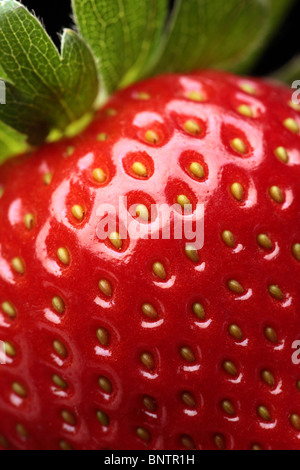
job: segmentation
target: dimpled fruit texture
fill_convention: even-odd
[[[30,155],[21,157],[4,165],[0,173],[0,337],[3,342],[0,371],[0,446],[16,449],[300,449],[300,367],[294,342],[300,339],[300,134],[300,109],[291,100],[291,91],[285,87],[210,71],[182,76],[171,75],[148,80],[118,93],[96,116],[94,121],[83,134],[70,140],[44,146]],[[135,227],[145,226],[154,234],[158,215],[152,204],[176,204],[178,218],[191,217],[178,210],[185,202],[194,212],[201,203],[204,208],[204,246],[198,250],[184,239],[145,239],[120,235],[125,213]],[[105,213],[104,203],[121,210],[114,233],[107,239],[99,237],[99,225]]]

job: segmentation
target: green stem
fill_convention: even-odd
[[[74,137],[79,134],[85,130],[91,122],[93,120],[94,112],[92,111],[90,112],[85,114],[83,117],[76,121],[72,123],[66,128],[64,132],[62,132],[59,130],[55,129],[51,131],[47,138],[47,142],[55,142],[65,137],[70,138]]]

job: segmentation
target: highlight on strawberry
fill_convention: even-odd
[[[0,448],[14,450],[125,450],[164,451],[300,449],[300,372],[298,348],[300,341],[300,63],[298,56],[271,77],[259,78],[251,76],[255,64],[293,7],[292,0],[209,0],[71,0],[74,26],[63,31],[59,50],[35,15],[17,0],[0,0]]]

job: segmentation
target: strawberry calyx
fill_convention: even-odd
[[[114,91],[153,75],[169,72],[186,72],[199,68],[219,68],[233,72],[248,72],[261,51],[294,1],[251,2],[246,6],[238,0],[231,1],[225,11],[223,0],[212,0],[208,3],[203,0],[175,0],[170,8],[169,0],[148,0],[113,2],[109,0],[71,0],[75,22],[74,29],[64,29],[61,38],[61,47],[59,52],[38,19],[16,0],[1,0],[0,5],[0,47],[1,53],[0,76],[0,140],[0,164],[10,157],[30,150],[34,146],[78,133],[90,122],[94,110],[100,107]]]

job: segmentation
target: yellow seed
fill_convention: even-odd
[[[149,370],[153,370],[155,366],[155,364],[153,356],[151,353],[145,352],[140,355],[140,359],[144,366],[145,365]]]
[[[136,213],[137,217],[139,217],[144,220],[147,221],[149,220],[149,212],[146,206],[142,204],[138,204],[136,208]]]
[[[30,230],[34,227],[35,223],[35,216],[33,214],[29,213],[24,216],[24,224],[27,229]]]
[[[149,93],[145,92],[140,92],[137,94],[137,98],[140,100],[149,100],[151,97]]]
[[[72,208],[72,213],[74,217],[80,221],[83,220],[85,213],[85,212],[82,206],[78,205],[74,205]]]
[[[132,167],[132,171],[137,175],[143,177],[147,177],[147,169],[143,163],[139,162],[134,162],[133,166]]]
[[[231,401],[227,400],[223,400],[221,404],[222,407],[226,414],[230,415],[234,415],[235,414],[235,410],[234,406]]]
[[[194,362],[196,359],[194,354],[192,350],[188,347],[182,347],[180,350],[180,354],[184,360],[185,359],[188,362]]]
[[[159,136],[156,131],[151,130],[147,130],[145,134],[145,139],[148,143],[155,144],[159,142]]]
[[[97,168],[93,170],[93,177],[96,182],[102,184],[105,182],[107,177],[106,176],[105,172],[100,168]]]
[[[150,303],[146,303],[142,305],[142,310],[144,314],[145,315],[150,318],[152,319],[157,318],[158,314],[155,308]]]
[[[184,130],[189,133],[195,135],[197,135],[201,133],[201,128],[197,122],[193,120],[189,120],[185,122],[184,126]]]
[[[300,416],[297,414],[292,414],[290,417],[290,421],[293,427],[298,430],[300,431]]]
[[[232,149],[241,154],[245,154],[247,150],[246,144],[245,144],[243,140],[239,138],[235,138],[230,142]]]
[[[0,435],[0,445],[5,448],[8,448],[9,446],[9,444],[6,438],[2,435]]]
[[[20,423],[19,422],[16,426],[16,432],[22,437],[27,438],[29,436],[28,432],[24,426]]]
[[[273,375],[270,371],[266,370],[263,370],[261,373],[261,377],[263,381],[267,383],[269,386],[273,387],[275,383],[275,380]]]
[[[4,187],[2,186],[0,186],[0,199],[3,197],[4,193]]]
[[[57,354],[63,358],[64,358],[68,355],[66,347],[60,340],[54,340],[53,345],[54,350],[58,353]]]
[[[184,403],[188,406],[191,407],[195,407],[196,405],[196,401],[194,395],[190,392],[184,392],[181,394],[181,398]]]
[[[292,118],[287,118],[283,123],[286,128],[293,133],[299,133],[299,126],[297,122]]]
[[[270,195],[273,200],[278,203],[283,203],[284,197],[283,199],[283,194],[281,190],[278,186],[272,186],[271,188],[270,186],[269,193]]]
[[[226,446],[226,444],[225,437],[221,434],[217,434],[214,436],[214,440],[216,447],[220,450],[225,450]]]
[[[18,273],[22,275],[25,273],[25,265],[23,261],[20,257],[17,257],[12,260],[12,266],[14,270]]]
[[[244,289],[240,283],[238,281],[234,280],[229,280],[227,284],[229,289],[233,292],[237,294],[241,294],[244,293]]]
[[[256,90],[255,90],[254,86],[248,83],[244,82],[239,85],[241,89],[245,92],[249,94],[254,95],[256,94]]]
[[[247,117],[253,117],[253,112],[251,108],[247,105],[245,104],[241,104],[237,109],[238,112],[243,115]]]
[[[222,234],[222,239],[226,245],[233,248],[235,245],[235,238],[232,232],[228,230],[224,230]]]
[[[283,300],[284,298],[283,292],[281,290],[277,285],[270,285],[268,288],[268,290],[270,294],[273,298],[275,298],[279,300]]]
[[[46,185],[50,185],[51,182],[53,177],[52,173],[48,172],[49,173],[44,174],[44,182]]]
[[[60,376],[56,374],[55,373],[52,377],[52,380],[55,385],[62,389],[66,389],[68,386],[66,382]]]
[[[276,157],[282,162],[284,163],[288,163],[289,158],[287,150],[284,147],[280,146],[282,147],[277,147],[274,152]]]
[[[296,103],[295,104],[292,100],[288,102],[288,105],[293,109],[296,111],[300,111],[300,104]]]
[[[152,267],[154,274],[161,279],[164,280],[166,279],[166,272],[164,267],[162,263],[158,262],[155,262]]]
[[[191,209],[191,205],[190,201],[187,196],[183,195],[179,195],[177,198],[177,202],[180,206],[186,210],[190,211]]]
[[[196,249],[193,245],[186,245],[185,249],[185,253],[188,258],[195,263],[196,263],[199,261],[199,257],[198,253]]]
[[[16,317],[17,312],[15,307],[10,301],[6,301],[2,303],[2,308],[3,312],[7,314],[10,318],[12,318]]]
[[[263,248],[265,248],[271,250],[273,249],[273,245],[272,242],[269,237],[265,234],[259,234],[257,237],[257,241],[259,245]]]
[[[205,175],[204,169],[202,165],[200,163],[196,162],[192,162],[190,166],[190,171],[195,177],[199,178],[203,178]]]
[[[258,444],[254,444],[251,446],[251,450],[257,451],[262,450],[262,447]]]
[[[187,449],[193,449],[195,448],[195,444],[193,439],[188,435],[182,435],[181,438],[181,442],[183,446]]]
[[[239,326],[235,324],[231,324],[228,329],[229,332],[231,336],[239,340],[242,340],[243,338],[242,330],[241,330]]]
[[[244,192],[243,188],[241,184],[237,182],[236,182],[231,185],[231,190],[233,197],[239,201],[241,201],[243,200]]]
[[[64,440],[60,440],[59,445],[61,450],[67,451],[69,450],[73,450],[73,448],[68,442]]]
[[[72,146],[68,146],[66,150],[66,156],[68,157],[72,156],[75,150],[76,149]]]
[[[204,97],[202,93],[198,91],[191,91],[186,94],[187,98],[193,101],[195,101],[199,102],[204,101]]]
[[[62,247],[58,249],[57,254],[58,257],[62,264],[63,263],[65,265],[69,265],[70,263],[70,254],[67,248],[63,247]]]
[[[102,292],[102,293],[108,297],[111,297],[112,295],[112,286],[110,282],[106,279],[103,279],[99,281],[99,288]]]
[[[227,360],[223,362],[222,366],[224,370],[225,371],[229,374],[233,376],[236,376],[238,372],[237,373],[237,369],[233,362]]]
[[[112,117],[116,115],[117,113],[117,111],[115,109],[111,108],[107,108],[105,112],[106,115]]]
[[[2,347],[2,348],[6,355],[10,356],[11,357],[15,357],[17,355],[17,351],[14,345],[8,341],[4,341]]]
[[[107,427],[109,424],[109,419],[108,415],[104,412],[100,410],[98,410],[97,413],[97,418],[100,423],[104,426]]]
[[[203,305],[197,302],[195,303],[194,303],[192,308],[194,313],[199,319],[204,320],[205,318],[205,311]]]
[[[57,296],[56,296],[52,298],[52,305],[55,310],[60,314],[63,314],[65,310],[65,303],[61,297]]]
[[[76,425],[76,419],[75,415],[71,412],[67,410],[64,410],[61,412],[61,416],[62,418],[66,423],[71,425],[74,426]]]
[[[269,413],[268,409],[264,406],[260,406],[262,405],[258,406],[257,411],[258,415],[264,420],[266,421],[270,421],[271,419],[270,413]]]
[[[19,382],[13,382],[12,385],[12,390],[18,395],[25,398],[26,396],[27,398],[27,390],[25,386]]]
[[[300,380],[298,380],[296,385],[297,385],[298,390],[300,391]]]
[[[109,394],[113,393],[112,392],[112,385],[110,381],[107,377],[103,376],[101,376],[98,381],[99,386],[101,387],[103,391]]]
[[[107,330],[108,329],[103,328],[99,328],[96,333],[96,335],[99,341],[103,346],[107,346],[109,343],[109,334]]]
[[[109,237],[110,241],[115,248],[119,250],[122,248],[122,239],[120,238],[120,234],[117,232],[112,232]]]
[[[157,404],[155,399],[149,396],[145,395],[143,398],[143,403],[146,409],[150,411],[151,412],[155,412],[157,408]]]
[[[145,441],[149,442],[150,441],[152,437],[150,432],[145,428],[141,427],[137,427],[136,429],[136,433],[138,437]]]
[[[295,243],[292,247],[292,253],[295,258],[299,261],[300,261],[300,243]]]
[[[105,133],[100,133],[99,135],[98,133],[97,140],[101,142],[108,140],[106,139],[108,139],[108,135]]]
[[[271,342],[273,343],[277,343],[278,340],[277,337],[276,331],[271,327],[266,327],[264,330],[264,334],[266,338],[267,339]]]

